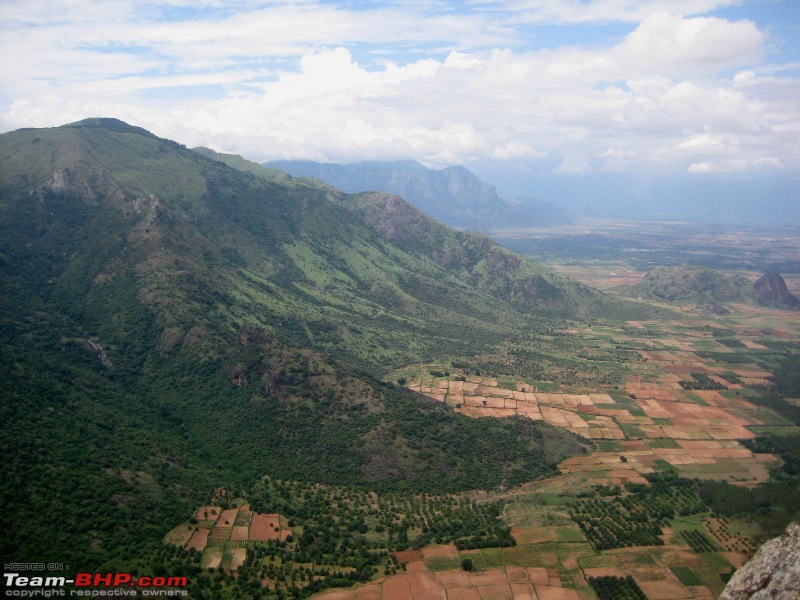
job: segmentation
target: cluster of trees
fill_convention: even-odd
[[[714,380],[704,373],[692,372],[691,375],[694,380],[682,381],[678,382],[685,390],[722,390],[727,389],[725,386]]]
[[[635,581],[631,575],[624,577],[607,576],[595,577],[589,577],[588,581],[600,600],[647,600],[647,597]]]
[[[466,497],[407,493],[376,493],[348,487],[322,485],[266,478],[246,495],[253,510],[262,513],[279,513],[287,516],[297,535],[287,542],[269,541],[248,549],[247,561],[239,572],[239,579],[253,577],[259,581],[267,580],[273,588],[282,590],[291,597],[302,597],[320,590],[365,580],[380,572],[388,576],[406,567],[390,553],[435,543],[442,544],[454,542],[461,549],[513,545],[510,528],[501,521],[502,505],[498,503],[477,503]]]
[[[660,537],[662,530],[676,514],[689,515],[708,510],[697,492],[697,483],[690,480],[679,478],[672,473],[647,475],[651,485],[630,483],[625,484],[626,495],[618,486],[597,486],[598,496],[608,499],[597,498],[579,501],[569,506],[570,515],[596,549],[600,550],[634,546],[664,545]]]
[[[687,543],[696,553],[713,552],[717,550],[716,546],[713,543],[705,534],[698,530],[684,530],[681,534]]]
[[[645,511],[630,512],[623,510],[619,503],[602,500],[588,500],[570,505],[570,515],[590,542],[597,550],[601,550],[633,546],[662,545],[663,541],[659,537],[663,520],[654,518]]]
[[[230,360],[248,383],[245,387],[227,391],[228,401],[223,403],[218,396],[201,403],[198,394],[181,396],[192,403],[191,412],[223,405],[227,420],[217,426],[217,435],[232,442],[240,459],[249,457],[250,477],[257,478],[256,468],[280,478],[355,486],[367,486],[380,491],[405,490],[414,492],[447,493],[521,483],[557,472],[556,464],[569,454],[581,451],[580,440],[568,432],[525,419],[473,419],[457,413],[451,407],[438,403],[426,403],[390,384],[362,378],[360,372],[309,351],[289,349],[268,333],[255,331],[248,335],[249,345],[239,347]]]

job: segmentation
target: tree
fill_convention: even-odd
[[[461,562],[461,566],[462,570],[469,572],[473,571],[474,567],[473,562],[470,558],[464,558]]]

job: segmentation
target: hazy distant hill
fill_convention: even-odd
[[[675,267],[657,267],[647,273],[641,283],[644,288],[656,296],[667,300],[705,299],[720,302],[737,300],[741,299],[743,291],[749,288],[750,284],[746,277],[741,275],[729,276],[708,268],[686,265]]]
[[[381,191],[401,196],[422,211],[440,221],[456,228],[483,231],[493,228],[515,226],[544,226],[569,223],[568,212],[542,200],[518,200],[508,201],[498,198],[495,187],[483,182],[463,166],[453,166],[438,170],[429,169],[415,161],[403,161],[387,162],[371,161],[349,164],[319,163],[311,161],[273,161],[262,164],[267,167],[276,168],[298,177],[314,177],[346,192]]]
[[[715,309],[716,303],[733,301],[757,303],[785,308],[796,308],[800,306],[800,301],[787,290],[785,282],[778,272],[765,274],[752,284],[744,275],[728,275],[712,269],[696,266],[683,265],[675,267],[657,267],[647,273],[638,287],[658,298],[673,301],[690,301],[710,303],[710,308]],[[715,310],[725,310],[719,306]]]
[[[179,522],[218,485],[245,490],[266,473],[279,478],[396,490],[441,491],[514,484],[553,471],[555,462],[580,448],[572,434],[526,419],[470,419],[439,403],[426,403],[379,379],[388,369],[436,356],[474,355],[518,332],[544,328],[555,319],[613,316],[639,318],[653,314],[648,308],[622,303],[497,246],[482,234],[457,232],[428,217],[397,196],[383,193],[346,194],[315,180],[298,180],[228,155],[213,159],[113,119],[91,119],[57,128],[21,130],[0,135],[0,396],[4,426],[0,438],[3,451],[0,525],[2,553],[21,561],[71,560],[88,570],[113,560],[118,567],[147,542],[160,543],[165,523]]]

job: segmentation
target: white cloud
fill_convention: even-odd
[[[777,157],[762,157],[754,160],[750,160],[739,158],[734,158],[723,160],[693,163],[688,167],[687,172],[694,174],[722,174],[765,171],[779,169],[783,166]]]
[[[698,150],[702,151],[711,148],[717,148],[723,145],[721,138],[712,136],[705,134],[693,137],[678,144],[676,148],[680,150],[687,149]]]
[[[632,150],[620,150],[613,148],[609,148],[596,156],[603,158],[616,158],[631,157],[636,156],[636,152]]]
[[[657,12],[646,17],[624,41],[613,49],[612,55],[629,69],[664,75],[701,73],[756,63],[761,60],[764,36],[751,21],[730,22],[722,19],[701,17],[687,19],[665,12]]]
[[[547,154],[535,150],[525,143],[513,142],[509,142],[503,146],[499,146],[495,147],[490,157],[501,160],[505,160],[524,157],[529,158],[544,158]]]
[[[669,11],[674,14],[687,15],[703,14],[722,7],[738,4],[740,0],[557,0],[506,0],[496,1],[473,0],[474,4],[484,7],[488,10],[506,10],[519,20],[534,23],[548,23],[577,24],[599,22],[615,22],[638,23],[654,12]]]
[[[451,3],[395,3],[372,9],[316,2],[241,2],[237,11],[224,2],[205,2],[217,10],[214,20],[200,9],[191,18],[158,23],[163,6],[120,1],[117,10],[86,0],[58,4],[48,16],[45,3],[7,1],[0,11],[5,24],[0,40],[0,99],[0,121],[14,127],[55,125],[89,116],[117,116],[189,145],[207,145],[260,160],[283,158],[338,160],[414,158],[436,166],[489,158],[500,161],[543,159],[560,174],[647,167],[680,172],[727,172],[744,169],[800,169],[800,81],[778,65],[763,65],[765,36],[753,22],[698,16],[729,1],[598,0],[587,2],[535,2],[473,3],[471,10],[459,13]],[[634,24],[627,36],[575,46],[528,48],[518,21],[573,23],[612,20]],[[174,0],[171,5],[195,10],[198,4]]]

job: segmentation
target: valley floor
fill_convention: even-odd
[[[751,487],[769,480],[769,470],[782,464],[774,454],[752,452],[741,443],[766,431],[782,434],[796,433],[799,428],[772,411],[750,401],[761,394],[771,374],[756,357],[769,355],[777,347],[800,340],[800,320],[797,313],[738,305],[727,317],[703,318],[689,313],[679,322],[628,322],[617,327],[590,327],[574,332],[589,346],[600,344],[637,344],[640,348],[623,385],[590,387],[554,386],[549,382],[510,377],[464,376],[456,369],[450,377],[430,376],[445,366],[416,367],[410,375],[409,388],[443,402],[468,415],[502,417],[519,414],[565,428],[597,443],[597,451],[564,460],[559,466],[562,476],[485,497],[507,500],[505,515],[517,544],[514,548],[461,552],[453,561],[469,556],[480,568],[476,573],[439,569],[441,549],[423,549],[409,566],[409,572],[352,592],[327,592],[326,598],[378,597],[376,587],[383,586],[383,598],[511,598],[572,599],[596,597],[587,582],[593,577],[630,575],[649,599],[715,598],[724,586],[722,577],[741,565],[753,554],[760,532],[757,523],[713,517],[710,510],[673,518],[661,531],[661,544],[597,550],[566,508],[584,496],[598,498],[598,488],[648,482],[644,476],[672,471],[688,479],[723,481]],[[695,551],[685,535],[687,531],[699,531],[707,545]]]

